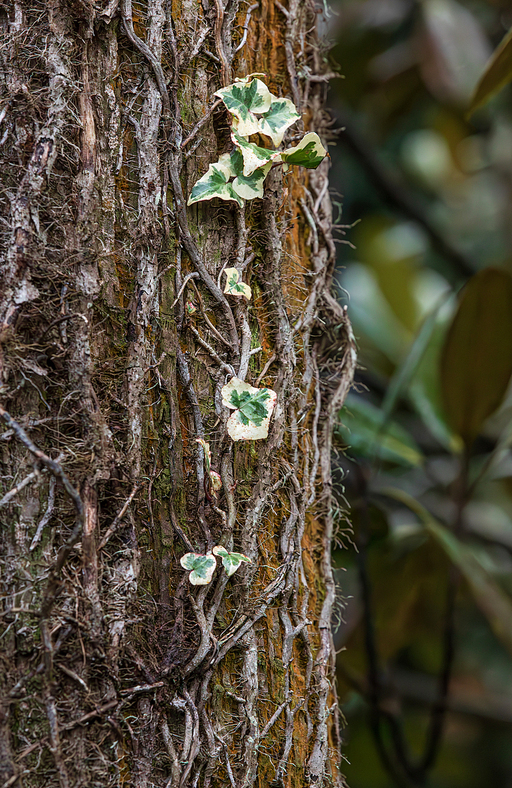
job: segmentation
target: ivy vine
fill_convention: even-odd
[[[188,205],[215,198],[232,201],[243,207],[244,201],[263,197],[263,183],[272,166],[276,164],[303,166],[307,168],[316,168],[325,157],[327,153],[316,133],[307,133],[297,145],[281,151],[268,149],[249,141],[250,137],[257,134],[270,138],[275,147],[281,146],[286,130],[301,118],[292,100],[273,95],[258,74],[251,74],[216,92],[232,116],[231,137],[235,147],[230,153],[222,154],[217,162],[210,164],[207,172],[193,186]]]

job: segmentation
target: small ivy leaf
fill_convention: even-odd
[[[254,171],[267,165],[269,162],[280,161],[282,155],[278,152],[267,150],[247,141],[233,127],[231,135],[233,141],[240,151],[243,158],[243,176],[251,176]]]
[[[277,147],[281,144],[285,131],[299,119],[300,115],[297,111],[295,106],[291,100],[283,98],[273,98],[271,105],[268,111],[263,114],[259,121],[259,131],[272,139],[273,144]]]
[[[326,156],[327,152],[316,133],[312,132],[305,135],[298,145],[287,149],[281,153],[281,159],[289,164],[293,164],[303,166],[307,168],[316,168]]]
[[[211,580],[216,567],[216,559],[213,554],[204,554],[186,553],[179,561],[183,568],[190,571],[189,578],[190,583],[194,585],[207,585]]]
[[[224,272],[226,275],[226,282],[224,290],[225,293],[235,296],[243,296],[249,300],[251,299],[252,293],[251,288],[247,285],[239,281],[240,274],[236,268],[225,268]]]
[[[270,162],[264,166],[257,169],[249,176],[241,174],[236,177],[232,184],[234,190],[242,199],[250,200],[263,197],[263,187],[264,181],[273,163]]]
[[[257,389],[235,377],[221,389],[223,406],[236,410],[229,418],[227,424],[228,433],[234,441],[243,440],[255,440],[267,438],[268,434],[270,419],[274,409],[277,397],[276,393],[270,389]]]
[[[266,112],[271,107],[272,96],[266,85],[260,80],[256,78],[248,82],[237,82],[219,90],[214,94],[220,98],[228,110],[237,120],[238,132],[245,137],[258,132],[258,120],[254,113],[261,114]]]
[[[239,207],[243,207],[243,200],[233,189],[232,184],[227,182],[231,175],[231,171],[224,161],[220,161],[210,165],[206,174],[194,184],[190,197],[187,204],[191,205],[199,201],[210,200],[216,197],[225,200],[232,200],[238,203]]]
[[[228,576],[233,575],[241,564],[243,562],[251,562],[251,559],[243,554],[234,552],[229,552],[223,547],[219,545],[213,548],[213,552],[216,556],[221,557],[223,566]]]

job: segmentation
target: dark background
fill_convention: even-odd
[[[333,163],[331,182],[337,220],[339,297],[348,307],[359,347],[358,383],[345,409],[336,439],[340,454],[335,479],[339,508],[338,516],[340,609],[336,632],[340,702],[348,723],[344,732],[347,780],[351,788],[386,788],[397,785],[442,788],[512,787],[512,573],[512,460],[510,449],[512,394],[506,393],[499,407],[482,425],[474,442],[462,441],[444,405],[450,370],[440,365],[462,286],[477,272],[489,268],[512,273],[512,91],[508,85],[468,119],[470,98],[488,59],[512,24],[512,4],[495,0],[339,0],[331,5],[329,24],[331,70],[344,76],[331,81],[330,100],[338,142],[329,148]],[[491,323],[495,300],[482,290],[478,317]],[[489,334],[489,352],[499,355],[507,338],[495,330]],[[427,512],[442,529],[436,539],[424,524]],[[479,323],[468,347],[481,336]],[[492,371],[481,368],[493,386]]]

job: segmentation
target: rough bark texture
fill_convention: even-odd
[[[1,540],[0,781],[6,786],[157,786],[161,788],[341,785],[330,621],[335,592],[329,559],[332,534],[330,464],[332,424],[350,385],[354,361],[348,321],[330,293],[334,256],[326,161],[312,173],[272,171],[264,197],[241,210],[226,203],[184,207],[192,184],[229,145],[228,116],[212,95],[221,85],[252,72],[266,72],[270,90],[292,98],[303,114],[304,128],[326,135],[324,62],[315,31],[318,11],[313,1],[243,3],[219,0],[105,0],[105,6],[85,0],[22,0],[0,10],[1,59],[0,154],[2,158],[0,322],[0,499]],[[276,389],[279,398],[267,441],[232,443],[219,391],[234,371],[239,378]],[[206,552],[219,542],[252,558],[231,579],[218,571],[209,586],[192,588],[178,560],[186,551]],[[218,284],[224,266],[237,267],[253,288],[253,301],[225,297]],[[216,499],[211,491],[198,438],[208,440],[223,486]]]

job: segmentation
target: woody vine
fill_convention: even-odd
[[[292,100],[273,95],[258,74],[251,74],[216,92],[232,116],[231,137],[234,147],[231,152],[222,154],[217,162],[209,166],[207,173],[195,183],[187,205],[216,198],[235,202],[242,209],[245,201],[263,197],[264,181],[271,168],[280,164],[286,169],[293,164],[315,169],[327,154],[317,134],[309,133],[295,146],[280,150],[264,148],[248,140],[255,135],[267,136],[277,148],[282,143],[286,130],[301,118]],[[233,441],[266,439],[277,398],[277,393],[267,388],[256,389],[234,374],[221,391],[223,406],[234,411],[227,420],[227,432]],[[251,561],[245,554],[228,551],[223,545],[217,545],[207,554],[185,553],[180,562],[183,568],[189,571],[189,582],[194,585],[206,585],[210,583],[217,565],[216,556],[220,557],[226,574],[229,578],[242,563]],[[237,268],[224,267],[225,283],[224,294],[250,300],[252,295],[250,285],[242,282]],[[196,439],[202,448],[211,490],[214,497],[222,485],[221,476],[211,469],[211,456],[209,444],[202,439]]]

